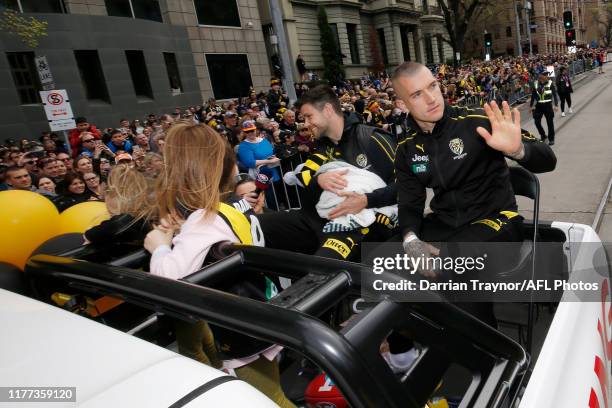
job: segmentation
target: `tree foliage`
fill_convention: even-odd
[[[600,38],[598,39],[601,45],[608,47],[612,42],[612,4],[609,3],[604,5],[603,9],[596,9],[592,10],[593,16],[598,25]]]
[[[444,41],[448,43],[453,49],[453,54],[456,55],[456,52],[463,52],[466,34],[471,24],[476,20],[493,4],[491,0],[437,0],[438,5],[441,9],[444,20],[445,27],[447,31],[448,37],[442,37]]]
[[[318,6],[318,26],[320,33],[320,39],[322,56],[324,68],[323,77],[333,84],[343,80],[345,76],[344,68],[342,64],[341,53],[339,49],[333,32],[329,24],[326,12],[323,6]]]
[[[0,15],[0,29],[9,33],[17,36],[27,45],[33,48],[38,46],[40,38],[47,35],[47,29],[48,23],[37,19],[33,17],[23,17],[16,11],[9,9],[4,9]]]

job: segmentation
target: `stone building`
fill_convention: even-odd
[[[49,128],[38,93],[42,88],[35,63],[37,57],[46,56],[56,88],[67,91],[74,114],[101,126],[116,126],[121,118],[142,118],[149,113],[159,114],[198,104],[212,96],[223,99],[246,95],[251,84],[260,91],[269,87],[270,71],[256,0],[226,0],[220,8],[219,3],[203,0],[3,0],[1,5],[48,22],[47,36],[41,38],[40,44],[33,50],[15,36],[0,31],[0,110],[0,132],[2,139],[36,137]]]
[[[480,19],[471,24],[465,43],[465,50],[468,55],[479,58],[484,57],[484,35],[485,31],[492,34],[493,48],[493,55],[518,55],[516,20],[517,14],[519,18],[519,32],[521,48],[524,54],[529,54],[529,45],[524,1],[517,1],[517,10],[513,7],[513,2],[497,2],[482,14]],[[563,12],[571,9],[573,17],[573,25],[576,32],[577,45],[581,47],[586,45],[590,39],[587,37],[585,17],[588,11],[587,4],[582,0],[568,0],[563,2],[544,0],[535,0],[531,2],[532,9],[529,13],[529,23],[533,53],[553,53],[566,52],[565,31],[563,23]]]
[[[442,62],[452,58],[452,49],[438,37],[445,32],[442,15],[435,0],[356,0],[280,0],[294,77],[297,81],[298,77],[295,61],[298,55],[302,55],[308,69],[317,72],[323,70],[319,33],[317,22],[317,8],[320,4],[325,7],[328,17],[328,21],[336,37],[341,53],[346,56],[343,60],[348,78],[357,78],[368,71],[373,62],[371,47],[371,41],[377,41],[385,65],[389,71],[403,61],[412,60],[432,64]],[[267,51],[270,56],[276,52],[275,38],[267,0],[258,0]]]

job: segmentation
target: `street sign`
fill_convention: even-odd
[[[47,60],[45,56],[35,57],[35,62],[38,73],[43,90],[47,91],[52,89],[55,87],[54,80],[49,67]]]
[[[46,116],[50,126],[51,131],[57,131],[71,129],[76,127],[73,114],[66,90],[55,90],[51,91],[40,91],[41,98],[45,111]]]

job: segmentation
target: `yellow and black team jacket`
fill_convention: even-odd
[[[373,113],[366,109],[363,114],[366,123],[367,123],[374,126],[381,127],[386,124],[387,124],[387,120],[382,112],[380,111]]]
[[[430,204],[430,208],[440,221],[452,228],[459,228],[472,222],[505,211],[516,211],[517,207],[504,154],[489,147],[475,129],[480,126],[491,132],[490,122],[482,109],[473,110],[461,107],[446,105],[442,119],[436,123],[432,133],[424,133],[410,115],[407,121],[408,136],[398,144],[395,164],[397,180],[399,221],[402,234],[412,231],[419,234],[426,198],[426,187],[432,188],[435,194]],[[556,167],[556,157],[548,145],[539,141],[527,131],[521,130],[526,155],[517,163],[535,173],[551,171]]]
[[[315,194],[316,199],[320,196],[321,190],[317,183],[315,174],[324,163],[334,160],[341,160],[360,168],[366,169],[376,174],[387,183],[387,186],[366,194],[368,202],[368,208],[379,208],[397,203],[397,193],[395,185],[394,163],[395,153],[397,146],[395,138],[388,133],[378,128],[361,123],[357,115],[352,113],[344,113],[344,130],[341,139],[337,145],[325,136],[321,137],[319,141],[319,149],[310,155],[300,173],[296,175],[300,182]]]
[[[218,214],[228,225],[242,244],[249,245],[264,246],[265,242],[259,223],[247,200],[231,197],[224,203],[220,203]],[[242,297],[246,297],[264,302],[268,301],[278,293],[279,282],[271,279],[262,273],[250,273],[248,274],[230,274],[229,278],[216,284],[215,287]],[[226,359],[247,357],[257,353],[271,346],[270,344],[212,324],[211,325],[220,354]]]

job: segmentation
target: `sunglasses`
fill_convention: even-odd
[[[24,162],[25,165],[35,165],[37,162],[35,160],[32,160]]]
[[[239,173],[235,178],[235,182],[238,183],[240,183],[246,181],[254,181],[254,180],[249,174],[245,173]]]
[[[94,139],[86,139],[88,140],[84,140],[81,142],[86,143],[93,142],[96,140]]]

